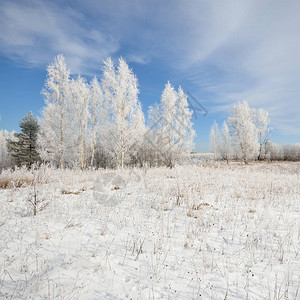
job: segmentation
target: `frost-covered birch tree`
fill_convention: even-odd
[[[228,123],[231,129],[231,134],[238,154],[243,160],[247,164],[249,160],[257,157],[258,153],[259,146],[258,141],[258,132],[257,128],[255,124],[255,110],[249,107],[248,102],[244,101],[235,105],[234,105],[230,116],[228,119]]]
[[[231,154],[231,144],[230,133],[229,128],[226,121],[224,121],[223,124],[222,130],[221,147],[220,151],[223,159],[224,159],[228,162],[230,158]]]
[[[177,142],[179,137],[178,126],[176,118],[177,112],[177,94],[173,86],[168,82],[165,86],[161,96],[161,100],[160,104],[161,110],[161,118],[158,130],[159,135],[160,145],[159,145],[163,159],[165,160],[165,164],[169,167],[172,167],[176,158],[178,148]]]
[[[190,152],[194,149],[194,142],[195,132],[193,126],[192,117],[193,113],[190,109],[188,103],[187,96],[180,86],[177,93],[177,106],[176,119],[178,136],[178,140],[177,142],[179,151]]]
[[[105,122],[107,118],[106,112],[106,108],[103,99],[103,93],[100,84],[97,79],[98,78],[94,77],[90,84],[90,94],[91,100],[90,99],[91,120],[91,129],[92,133],[91,142],[91,156],[90,165],[94,167],[95,159],[95,155],[97,142],[100,137],[100,126],[105,126]],[[100,144],[100,142],[97,143]]]
[[[66,144],[65,137],[68,103],[69,97],[68,99],[69,80],[70,72],[65,62],[64,56],[61,54],[56,56],[52,64],[51,62],[47,69],[47,77],[44,90],[42,92],[45,97],[45,106],[42,112],[42,119],[40,123],[40,133],[38,141],[39,144],[41,159],[55,161],[58,156],[60,168],[64,168],[65,154]]]
[[[165,86],[161,96],[161,101],[159,105],[151,106],[148,111],[148,121],[150,129],[148,132],[149,146],[152,147],[152,154],[154,153],[159,163],[163,162],[165,164],[169,167],[173,166],[176,159],[184,153],[188,153],[193,149],[195,132],[193,129],[192,116],[192,112],[189,107],[186,94],[185,94],[180,86],[177,93],[176,91],[169,81]]]
[[[15,132],[9,132],[6,130],[0,130],[0,171],[11,166],[11,158],[10,154],[8,150],[8,140],[16,142]]]
[[[214,158],[215,160],[219,158],[220,148],[220,134],[218,125],[215,120],[211,128],[210,133],[210,143],[211,149],[214,155]]]
[[[260,109],[257,110],[256,115],[256,119],[258,134],[259,149],[258,160],[264,159],[266,154],[266,147],[269,141],[271,130],[270,125],[270,121],[268,113],[264,110],[260,108]]]
[[[74,126],[72,126],[73,131],[68,137],[69,141],[75,137],[77,137],[78,152],[80,159],[79,158],[81,168],[84,169],[88,166],[88,128],[90,117],[89,105],[90,103],[90,91],[89,86],[84,78],[79,75],[76,79],[72,79],[70,85],[71,95],[71,104],[69,108],[69,121],[70,123],[74,122]]]
[[[149,164],[150,167],[161,164],[160,163],[160,159],[161,159],[159,154],[161,151],[160,146],[161,140],[160,138],[162,134],[160,133],[161,127],[160,121],[161,119],[161,112],[160,105],[156,103],[155,104],[149,107],[148,110],[148,129],[145,135],[144,144],[145,142],[145,147],[147,150],[146,160]]]
[[[134,141],[131,146],[130,151],[131,160],[134,165],[139,164],[139,166],[143,166],[146,156],[146,146],[144,138],[144,136],[146,132],[145,119],[140,102],[139,102],[136,109],[136,112],[133,118],[132,123],[133,128],[135,128],[135,136],[133,137]]]
[[[129,67],[124,59],[120,58],[116,67],[110,58],[104,62],[102,85],[105,101],[107,101],[109,110],[108,112],[109,120],[109,124],[104,138],[105,147],[108,152],[115,160],[117,165],[123,169],[125,164],[130,161],[130,155],[136,144],[139,140],[139,128],[136,123],[136,116],[141,113],[141,105],[138,99],[138,92],[139,94],[137,78]],[[142,122],[142,117],[138,119]]]

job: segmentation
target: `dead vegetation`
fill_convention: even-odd
[[[19,178],[8,177],[6,178],[0,178],[0,189],[8,189],[24,187],[28,186],[32,186],[33,184],[34,179],[32,178],[27,177]]]

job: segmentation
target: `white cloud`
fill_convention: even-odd
[[[50,2],[37,1],[34,0],[20,3],[5,1],[0,4],[0,36],[1,52],[10,58],[27,65],[38,66],[47,64],[53,57],[59,53],[64,53],[73,72],[86,72],[99,67],[101,62],[104,58],[118,49],[118,42],[112,37],[95,29],[86,27],[87,21],[83,15],[73,9],[60,6]],[[98,66],[94,63],[98,61]]]
[[[127,55],[127,61],[129,62],[133,62],[141,64],[145,64],[149,63],[149,58],[147,56],[143,55],[138,55],[131,54]]]

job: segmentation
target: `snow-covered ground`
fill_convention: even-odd
[[[233,164],[226,165],[212,162],[206,165],[179,166],[172,169],[160,168],[146,170],[138,169],[119,171],[61,171],[44,169],[35,174],[35,186],[0,189],[0,299],[254,299],[300,299],[300,163],[265,163],[249,165]],[[15,181],[25,176],[24,182],[31,183],[33,175],[21,171],[17,174],[4,173],[0,179],[10,178]],[[35,195],[38,202],[37,215],[33,217],[33,206],[28,200],[33,201]]]

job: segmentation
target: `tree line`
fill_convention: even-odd
[[[95,77],[89,82],[81,76],[72,75],[63,55],[59,55],[48,65],[45,86],[42,92],[45,99],[45,105],[38,121],[30,112],[20,123],[21,133],[6,137],[11,164],[16,165],[30,165],[34,162],[45,162],[61,168],[69,167],[74,168],[79,167],[83,169],[90,167],[117,167],[150,165],[148,166],[165,165],[172,167],[177,159],[183,154],[192,151],[195,133],[193,129],[192,112],[189,108],[187,97],[180,86],[177,90],[168,82],[163,90],[160,103],[149,107],[148,115],[149,125],[145,125],[145,118],[139,98],[138,80],[124,59],[120,58],[116,64],[109,58],[104,61],[101,80]],[[29,146],[25,146],[29,139],[31,142]],[[5,165],[7,166],[8,156]]]
[[[210,132],[210,143],[214,158],[216,160],[222,159],[227,161],[232,160],[241,160],[247,163],[252,160],[289,160],[293,161],[300,160],[300,144],[290,145],[278,145],[271,142],[270,138],[270,134],[272,130],[268,113],[261,108],[257,110],[250,107],[246,100],[234,105],[227,120],[223,122],[223,125],[221,131],[216,121],[212,126]]]
[[[149,107],[147,115],[147,124],[138,95],[139,91],[137,78],[124,59],[120,57],[115,64],[110,57],[104,61],[100,80],[95,75],[89,83],[84,77],[72,74],[65,61],[64,55],[60,54],[48,65],[45,85],[42,91],[45,103],[39,120],[30,112],[19,122],[21,133],[0,131],[0,169],[16,166],[30,166],[35,163],[45,163],[62,168],[123,168],[127,166],[164,166],[172,167],[183,155],[188,154],[193,150],[195,133],[192,120],[193,112],[189,106],[187,95],[180,86],[176,90],[168,81],[161,95],[160,102]],[[270,142],[271,127],[268,113],[262,109],[255,110],[245,101],[233,106],[231,113],[220,131],[216,121],[210,130],[210,141],[214,158],[227,160],[238,159],[247,163],[251,160],[300,160],[300,145],[276,145]]]

